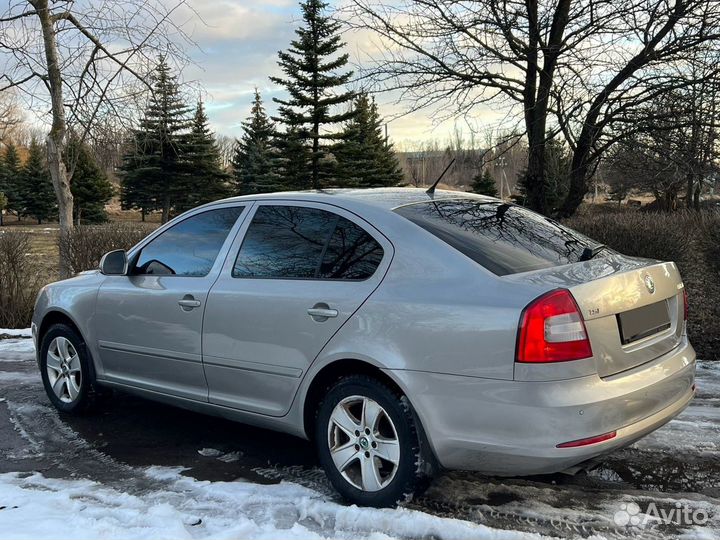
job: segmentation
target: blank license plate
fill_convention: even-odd
[[[668,305],[667,301],[662,301],[629,311],[617,315],[619,329],[622,342],[623,345],[630,343],[663,331],[671,327]]]

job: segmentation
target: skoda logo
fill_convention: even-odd
[[[655,284],[653,280],[650,275],[646,275],[644,279],[644,282],[647,289],[651,294],[655,292]]]

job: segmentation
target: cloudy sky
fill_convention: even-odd
[[[191,53],[197,65],[188,67],[183,74],[184,79],[199,81],[206,92],[205,98],[213,129],[219,134],[238,136],[241,131],[240,123],[248,115],[254,87],[259,88],[269,110],[273,109],[272,97],[281,95],[282,90],[268,81],[268,75],[280,73],[277,64],[277,51],[286,48],[293,37],[294,30],[300,23],[300,10],[296,0],[192,0],[191,4],[202,20],[188,12],[185,27],[199,46],[199,50]],[[432,120],[428,111],[398,118],[389,123],[389,133],[392,139],[401,146],[428,139],[446,140],[453,130],[453,121],[437,125]],[[370,35],[345,34],[352,61],[357,61],[373,48],[373,41]],[[378,96],[382,115],[392,117],[403,111],[403,106],[395,105],[391,96]],[[467,132],[465,122],[458,122],[459,126]],[[330,0],[331,5],[337,5],[337,0]]]

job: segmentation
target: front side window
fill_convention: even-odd
[[[249,227],[235,262],[232,275],[237,278],[296,279],[335,279],[356,280],[367,279],[373,274],[382,259],[383,251],[379,244],[362,228],[335,213],[313,208],[286,206],[259,206]]]
[[[132,274],[137,275],[172,275],[194,277],[203,277],[208,275],[231,229],[243,211],[245,207],[231,207],[209,210],[188,218],[166,230],[144,247],[136,260]]]
[[[495,274],[505,275],[553,267],[579,261],[585,248],[598,244],[585,236],[541,215],[521,207],[496,201],[489,202],[467,199],[451,200],[453,199],[407,205],[398,208],[394,211],[423,228]]]

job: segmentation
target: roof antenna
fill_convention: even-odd
[[[450,168],[454,163],[456,159],[457,158],[453,158],[452,160],[445,169],[442,173],[432,185],[426,190],[426,194],[433,195],[437,186],[441,180]]]

